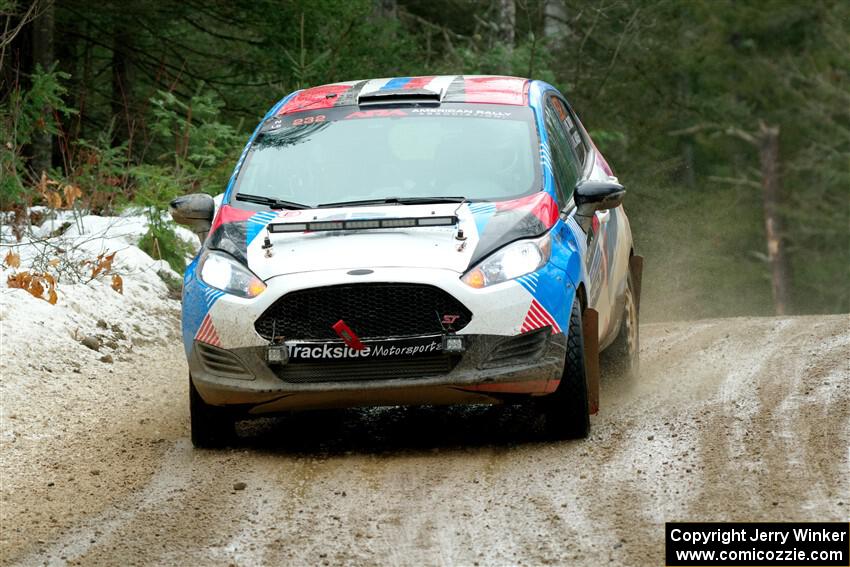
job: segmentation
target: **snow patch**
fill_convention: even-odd
[[[136,245],[148,228],[148,219],[142,210],[112,217],[91,215],[75,216],[69,211],[57,211],[38,226],[34,226],[20,243],[5,238],[8,226],[3,226],[4,239],[0,243],[0,261],[10,250],[20,256],[22,265],[16,270],[0,264],[0,371],[3,377],[0,387],[5,393],[26,387],[27,376],[42,371],[46,366],[67,365],[78,368],[82,364],[109,364],[101,358],[116,357],[137,345],[176,339],[180,304],[160,274],[179,282],[182,278],[163,261],[153,259]],[[57,303],[53,305],[22,290],[7,287],[7,279],[13,273],[28,270],[33,271],[54,256],[63,258],[57,274]],[[79,265],[84,260],[94,260],[99,254],[116,252],[110,274],[87,282],[91,267]],[[179,237],[198,246],[198,240],[190,231],[176,226]],[[111,272],[123,278],[123,294],[114,290],[111,285]],[[66,223],[70,223],[60,236],[51,236]],[[86,336],[89,343],[98,346],[98,351],[81,343]]]

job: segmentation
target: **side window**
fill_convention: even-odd
[[[581,166],[584,166],[589,150],[587,145],[581,133],[579,124],[574,113],[561,99],[553,97],[551,101],[556,110],[569,138],[571,146]]]
[[[555,99],[549,98],[545,108],[545,123],[549,143],[553,169],[559,197],[559,205],[564,206],[571,196],[575,186],[581,174],[581,167],[572,148],[572,142],[567,136],[567,132],[562,125],[562,119],[560,114],[552,103]]]

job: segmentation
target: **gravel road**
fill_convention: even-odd
[[[188,438],[186,366],[175,326],[169,345],[140,345],[108,363],[85,357],[75,373],[67,353],[4,353],[0,453],[0,563],[9,564],[432,565],[662,565],[664,521],[774,520],[848,520],[850,513],[850,322],[847,315],[785,318],[740,318],[642,326],[642,377],[634,382],[603,378],[601,414],[594,417],[590,439],[573,442],[540,442],[534,417],[518,408],[398,408],[301,414],[247,425],[240,448],[220,451],[193,450]]]

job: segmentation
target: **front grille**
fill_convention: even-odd
[[[252,379],[253,377],[245,368],[239,359],[232,353],[222,349],[200,342],[196,342],[195,344],[200,360],[204,367],[209,373],[229,378],[244,379]]]
[[[446,315],[457,316],[457,320],[450,326],[455,332],[468,325],[472,315],[459,301],[444,291],[432,286],[416,284],[368,283],[364,284],[329,286],[296,291],[283,296],[268,308],[255,322],[255,329],[263,337],[270,340],[274,337],[289,340],[314,340],[339,339],[332,326],[342,319],[361,339],[439,334],[444,331],[441,322]]]
[[[448,374],[456,364],[459,357],[440,355],[402,360],[372,360],[341,362],[292,363],[274,367],[277,376],[285,382],[294,383],[332,382],[412,378]]]
[[[552,329],[548,326],[537,330],[508,338],[500,342],[488,355],[479,367],[486,368],[517,364],[537,360],[545,352]]]

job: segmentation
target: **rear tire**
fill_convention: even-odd
[[[193,445],[197,448],[219,448],[224,447],[236,440],[235,427],[235,420],[233,416],[226,408],[210,405],[204,402],[190,378],[189,382],[191,437]]]
[[[581,309],[577,296],[573,303],[567,336],[567,344],[564,370],[559,386],[555,392],[536,401],[545,419],[545,430],[547,437],[554,439],[570,439],[585,438],[589,435],[590,427],[589,411]]]
[[[629,274],[625,293],[624,308],[620,329],[614,342],[606,349],[604,354],[612,363],[620,375],[630,379],[639,377],[640,368],[640,348],[639,313],[631,274]]]

